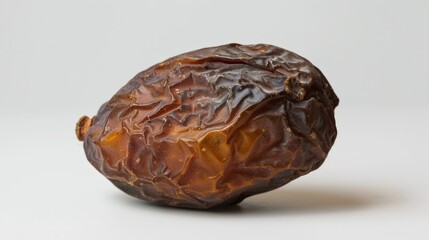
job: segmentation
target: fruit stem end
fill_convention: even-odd
[[[75,132],[76,130],[76,135],[79,141],[83,141],[92,123],[92,119],[86,116],[82,116],[78,121],[76,125]]]

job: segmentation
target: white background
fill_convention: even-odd
[[[429,156],[429,95],[429,5],[426,1],[228,1],[55,1],[0,0],[0,239],[228,239],[424,239],[429,239]],[[157,207],[129,197],[115,188],[87,162],[81,143],[74,138],[75,123],[81,115],[94,115],[100,106],[138,72],[169,57],[191,50],[232,42],[245,44],[269,43],[291,50],[307,58],[323,71],[341,100],[336,112],[338,131],[337,141],[325,163],[320,169],[277,190],[249,198],[238,206],[210,212]]]

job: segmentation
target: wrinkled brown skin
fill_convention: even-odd
[[[194,51],[176,56],[139,73],[114,95],[111,100],[104,104],[94,118],[82,118],[80,123],[86,155],[91,164],[121,190],[135,197],[161,204],[180,207],[204,209],[238,203],[249,196],[277,188],[316,169],[322,164],[334,142],[337,134],[333,110],[340,102],[323,74],[307,60],[294,53],[275,46],[263,44],[251,45],[229,44]]]

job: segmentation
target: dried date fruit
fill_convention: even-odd
[[[307,60],[294,53],[275,46],[263,44],[251,45],[229,44],[189,52],[169,59],[139,73],[102,106],[94,118],[82,117],[75,128],[78,139],[83,140],[87,158],[94,167],[120,189],[135,197],[153,202],[173,206],[204,209],[237,203],[249,196],[277,188],[319,167],[324,161],[337,135],[333,110],[340,102],[324,75]]]

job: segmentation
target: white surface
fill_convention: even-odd
[[[179,239],[267,239],[428,239],[429,206],[428,171],[429,97],[425,92],[429,91],[427,59],[429,55],[428,3],[415,1],[375,1],[347,3],[335,0],[326,3],[295,1],[274,6],[274,2],[229,1],[181,1],[176,3],[131,1],[0,1],[0,162],[2,169],[0,176],[0,239],[157,239],[164,237]],[[338,138],[324,165],[320,169],[277,190],[249,198],[238,206],[212,212],[196,211],[158,207],[131,198],[117,190],[86,161],[81,144],[74,138],[74,124],[81,115],[91,115],[136,73],[159,61],[185,51],[228,42],[251,43],[266,42],[292,50],[307,58],[323,71],[341,99],[337,112]]]

